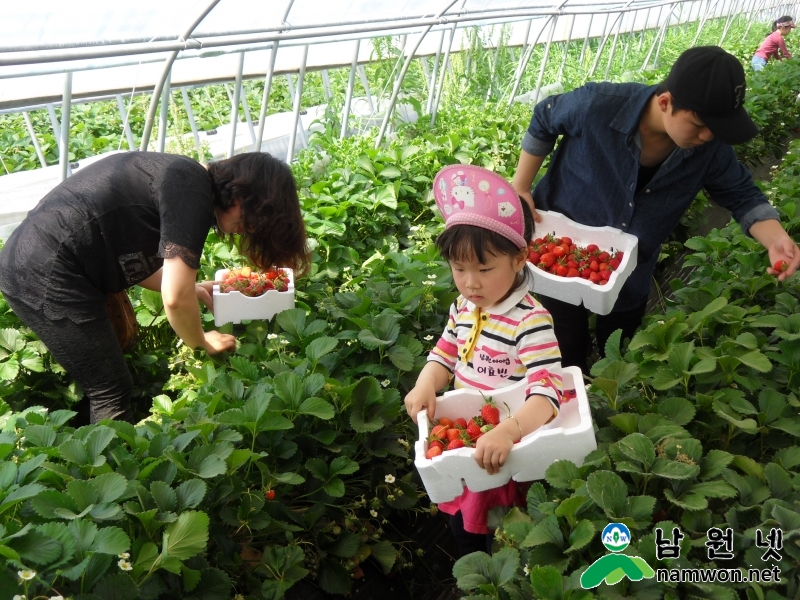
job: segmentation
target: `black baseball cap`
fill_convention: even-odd
[[[718,46],[702,46],[689,49],[682,53],[673,65],[666,81],[666,86],[677,104],[687,109],[695,111],[718,140],[731,145],[743,143],[758,135],[758,129],[744,108],[746,85],[744,69],[738,59]]]

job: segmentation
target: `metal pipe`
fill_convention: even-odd
[[[30,136],[36,153],[41,165],[43,168],[47,166],[46,161],[44,156],[35,131],[32,124],[28,111],[23,111],[23,115],[29,135]]]
[[[46,106],[53,130],[57,145],[60,155],[61,143],[61,131],[59,121],[55,112],[54,106],[52,103],[48,103]]]
[[[241,100],[243,111],[245,116],[245,120],[248,126],[248,130],[250,134],[251,142],[255,145],[256,138],[255,131],[248,102],[247,101],[246,91],[244,88],[245,83],[243,81],[242,85]]]
[[[171,72],[172,65],[181,48],[172,51],[170,55],[166,60],[161,74],[154,88],[146,122],[144,128],[140,148],[141,151],[145,151],[148,147],[153,124],[155,119],[155,114],[159,96]],[[186,42],[196,28],[221,0],[210,0],[209,4],[191,24],[183,35],[178,39],[184,43],[184,50],[186,47]]]
[[[224,36],[215,39],[203,38],[189,38],[191,31],[178,41],[135,44],[124,46],[110,46],[62,51],[32,51],[7,52],[0,55],[0,66],[23,65],[51,62],[65,62],[79,60],[169,52],[176,54],[185,50],[204,50],[241,45],[271,42],[278,40],[306,40],[310,38],[319,39],[338,36],[397,29],[413,29],[429,26],[477,21],[500,20],[507,22],[515,19],[536,16],[551,16],[556,13],[549,9],[528,8],[515,10],[494,9],[490,12],[472,11],[468,13],[443,18],[439,16],[402,20],[377,21],[361,25],[355,25],[316,32],[312,26],[269,33]],[[594,8],[564,10],[560,14],[601,14],[619,12],[618,8],[607,11],[598,11]],[[651,6],[674,4],[668,0],[656,2]],[[693,0],[677,0],[681,2],[688,2]],[[213,0],[215,5],[220,0]]]
[[[331,89],[329,76],[327,68],[320,71],[323,85],[323,89],[325,97],[327,102],[330,102],[331,98]]]
[[[229,150],[228,154],[228,158],[233,157],[235,150],[235,145],[237,129],[239,117],[239,104],[241,92],[245,53],[241,51],[239,58],[236,76],[234,84],[233,96],[231,102],[231,133]]]
[[[276,41],[273,45],[265,78],[265,84],[259,118],[258,129],[256,140],[253,147],[253,152],[260,152],[261,150],[267,110],[269,101],[269,97],[271,90],[275,64],[279,43]]]
[[[187,93],[186,88],[181,88],[181,93],[187,115],[192,132],[195,144],[198,154],[198,160],[202,161],[203,157],[199,134],[190,100]]]
[[[59,156],[60,172],[60,181],[64,181],[71,173],[69,157],[70,124],[71,108],[72,80],[72,72],[65,73],[64,81],[61,116],[61,140]]]
[[[643,27],[641,31],[641,35],[639,41],[637,52],[641,52],[646,31],[648,30],[649,23],[649,19],[651,8],[648,8],[645,18],[645,22]],[[660,18],[660,12],[657,21],[657,23]]]
[[[375,114],[375,108],[368,79],[366,73],[365,69],[363,65],[359,65],[358,70],[359,77],[365,90],[369,106],[371,115]]]
[[[591,14],[588,26],[586,32],[581,52],[579,59],[579,67],[582,66],[585,54],[590,36],[591,29],[593,22],[594,14]]]
[[[439,44],[436,54],[430,80],[428,99],[426,105],[426,113],[430,115],[432,108],[435,95],[436,85],[441,55],[444,43],[445,33],[444,28],[441,32]]]
[[[533,44],[529,45],[527,50],[521,58],[515,77],[514,83],[509,95],[508,106],[512,104],[518,90],[522,77],[536,45],[545,29],[553,17],[551,16],[545,22],[539,32]]]
[[[450,55],[455,35],[456,25],[453,24],[450,35],[450,40],[445,53],[442,69],[435,100],[432,108],[430,125],[433,127],[438,112],[438,108],[447,74],[447,69]]]
[[[672,17],[674,11],[674,7],[669,13],[658,45],[654,59],[654,65],[658,65],[658,60],[663,43],[665,41],[669,27],[669,23]]]
[[[569,52],[569,47],[571,42],[574,25],[576,19],[575,15],[571,15],[571,20],[566,41],[564,47],[564,52],[558,75],[557,81],[562,82],[563,74]]]
[[[167,134],[168,122],[168,114],[171,95],[170,85],[171,73],[168,73],[166,80],[162,89],[161,98],[160,111],[159,128],[157,144],[157,151],[163,153],[165,150],[165,146]]]
[[[558,16],[555,16],[551,21],[551,25],[540,66],[535,92],[535,101],[538,101],[540,91],[542,86],[546,65],[549,58],[549,54],[555,29],[557,24]]]
[[[294,157],[295,144],[297,133],[297,129],[300,118],[300,114],[301,100],[309,45],[305,45],[303,50],[300,69],[298,76],[297,89],[295,93],[293,112],[293,127],[290,133],[286,162],[291,163]]]
[[[690,46],[695,46],[700,35],[702,29],[704,25],[707,20],[709,11],[711,7],[711,0],[706,0],[706,9],[703,13],[703,15],[699,21],[697,30],[693,40]]]
[[[583,80],[584,82],[593,75],[599,63],[604,46],[614,25],[616,25],[616,20],[612,25],[611,29],[608,28],[609,15],[606,13],[603,28],[604,32],[597,49],[597,53],[589,72]],[[617,18],[621,17],[621,13]]]
[[[340,139],[344,139],[347,134],[349,121],[349,117],[355,81],[355,75],[357,67],[360,47],[360,40],[356,40],[351,66],[342,117]]]
[[[125,106],[124,100],[121,94],[116,94],[116,99],[118,107],[123,123],[123,130],[128,142],[129,150],[136,150],[135,141],[130,127],[128,115]]]
[[[605,72],[604,77],[605,80],[608,80],[611,66],[612,64],[616,48],[623,20],[621,17],[615,34]]]
[[[651,57],[660,38],[661,31],[666,27],[669,20],[671,16],[671,11],[667,13],[667,17],[664,21],[660,26],[655,36],[650,48],[640,69],[640,72],[646,69],[649,63]],[[659,13],[659,20],[661,16]]]

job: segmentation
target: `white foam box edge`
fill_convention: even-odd
[[[218,284],[213,285],[213,309],[216,327],[229,323],[239,324],[243,320],[270,320],[275,314],[295,307],[295,291],[293,269],[283,268],[289,275],[288,290],[281,292],[273,289],[258,297],[248,297],[237,291],[221,293]],[[228,273],[228,268],[215,272],[215,281],[222,281]]]
[[[618,269],[613,272],[606,285],[601,286],[579,277],[568,278],[550,274],[528,263],[527,265],[533,275],[532,291],[536,293],[576,305],[582,304],[595,314],[605,315],[611,312],[623,285],[637,265],[637,254],[638,238],[632,235],[611,227],[593,227],[580,224],[557,212],[538,210],[543,220],[535,225],[535,237],[539,238],[550,232],[558,237],[569,236],[576,245],[585,246],[595,244],[603,250],[623,251],[623,258]]]
[[[451,501],[462,494],[465,486],[475,493],[504,485],[511,479],[522,482],[543,479],[546,469],[556,460],[569,460],[580,466],[587,455],[597,448],[589,405],[580,368],[566,367],[562,369],[565,390],[574,389],[576,396],[563,404],[557,417],[513,446],[506,462],[497,473],[490,475],[474,461],[475,448],[463,448],[446,452],[432,459],[426,459],[430,426],[426,411],[421,411],[418,416],[419,439],[415,444],[415,464],[430,500],[435,503]],[[484,403],[484,396],[479,390],[460,389],[448,392],[437,398],[436,418],[446,417],[452,419],[461,417],[468,419],[477,414]],[[506,403],[512,414],[525,402],[525,380],[519,383],[484,394],[491,395],[499,408],[503,418],[507,418]]]

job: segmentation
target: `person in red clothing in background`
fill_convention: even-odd
[[[751,62],[752,68],[756,71],[762,70],[770,58],[775,58],[780,61],[784,58],[791,58],[792,56],[788,51],[783,38],[793,29],[796,27],[792,16],[782,16],[773,22],[773,32],[766,37],[756,52]]]

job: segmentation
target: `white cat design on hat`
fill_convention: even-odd
[[[467,178],[465,172],[460,170],[452,175],[451,206],[457,206],[462,210],[466,207],[474,207],[474,202],[475,194],[473,189],[467,185]]]

